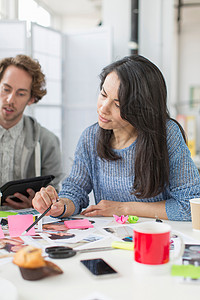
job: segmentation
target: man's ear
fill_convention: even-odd
[[[31,105],[31,104],[35,103],[35,98],[33,97],[31,97],[28,102],[27,105]]]

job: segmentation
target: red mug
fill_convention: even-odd
[[[168,224],[152,222],[147,222],[139,224],[134,229],[134,258],[136,262],[149,265],[157,265],[164,264],[169,262],[170,244],[170,233],[171,229]]]
[[[144,271],[144,266],[146,271],[149,266],[149,270],[169,270],[170,262],[170,248],[171,238],[170,240],[171,232],[171,228],[168,224],[164,223],[156,222],[153,221],[149,222],[145,222],[134,225],[133,231],[134,245],[134,262],[138,271],[138,267],[139,269]],[[177,257],[174,257],[173,261],[181,256],[184,248],[182,240],[179,235],[182,245],[181,250]]]

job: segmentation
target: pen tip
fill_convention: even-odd
[[[23,236],[28,232],[25,231],[20,235]]]

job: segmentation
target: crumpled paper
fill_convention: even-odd
[[[121,215],[122,216],[113,215],[114,219],[115,217],[116,222],[120,223],[118,224],[122,224],[126,223],[126,222],[128,219],[128,214],[127,216]]]
[[[130,223],[135,223],[140,219],[136,216],[128,215],[126,216],[122,215],[120,216],[114,215],[112,216],[116,219],[114,220],[120,224],[123,224],[127,222],[128,221]]]

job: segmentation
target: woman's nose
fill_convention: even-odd
[[[108,113],[110,110],[110,103],[108,99],[104,100],[104,101],[101,106],[101,108],[100,108],[103,113]]]

